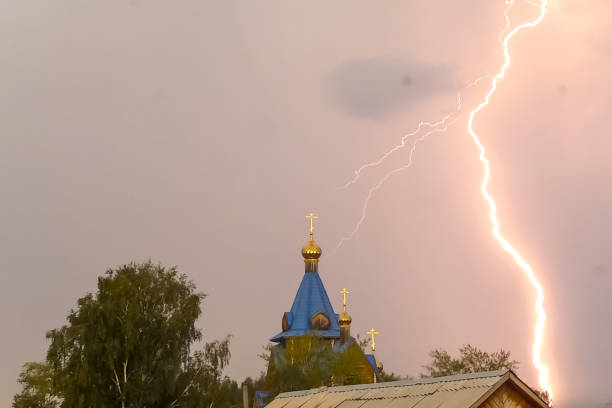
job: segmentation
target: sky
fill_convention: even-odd
[[[360,165],[377,159],[423,121],[435,121],[456,109],[457,93],[477,77],[496,72],[503,60],[497,37],[504,24],[504,0],[324,1],[146,0],[87,2],[75,0],[0,1],[0,226],[0,362],[0,407],[9,407],[22,363],[45,358],[45,331],[60,326],[78,298],[95,289],[97,275],[128,262],[149,260],[179,267],[207,296],[200,325],[208,341],[232,333],[232,361],[226,373],[239,381],[265,369],[257,354],[281,328],[282,313],[289,310],[304,270],[300,250],[307,239],[307,213],[316,212],[315,238],[324,251],[318,268],[336,311],[341,307],[340,289],[347,287],[353,334],[377,328],[377,354],[389,372],[419,376],[433,347],[455,351],[466,342],[487,350],[508,349],[521,364],[518,375],[533,386],[538,380],[531,359],[535,293],[521,271],[491,237],[487,206],[479,192],[483,170],[463,116],[444,133],[433,134],[417,146],[412,167],[393,176],[373,195],[360,231],[334,252],[338,242],[355,228],[368,190],[388,172],[408,163],[408,149],[400,150],[381,166],[366,170],[358,183],[340,190]],[[552,0],[542,25],[520,33],[511,43],[512,64],[503,84],[474,124],[491,161],[490,191],[496,199],[503,232],[530,263],[544,286],[548,316],[543,353],[559,406],[601,406],[611,401],[612,325],[611,182],[609,97],[612,93],[612,2],[608,0]],[[463,92],[463,114],[481,100],[487,87],[482,83]],[[510,15],[515,23],[536,17],[537,9],[519,0]]]

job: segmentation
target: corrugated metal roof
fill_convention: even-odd
[[[340,404],[347,399],[348,392],[336,392],[332,393],[326,391],[324,400],[320,404],[318,408],[336,408]]]
[[[423,396],[413,396],[409,397],[393,398],[391,404],[386,408],[411,408],[415,406],[417,404],[424,398],[426,397]]]
[[[389,405],[390,405],[393,400],[394,399],[370,399],[365,402],[361,407],[362,408],[385,408]]]
[[[362,397],[366,399],[381,398],[395,398],[411,396],[419,396],[432,394],[440,388],[441,384],[439,383],[434,383],[430,384],[416,384],[407,386],[389,387],[374,389]]]
[[[473,403],[477,401],[482,395],[484,395],[489,388],[477,387],[473,388],[466,388],[461,390],[449,391],[439,391],[425,397],[418,403],[413,408],[460,408],[471,407]]]
[[[333,408],[343,401],[345,398],[334,398],[338,401],[332,406],[330,406],[329,401],[329,392],[324,391],[314,395],[310,400],[303,404],[301,408],[322,408],[323,403],[329,408]]]
[[[458,375],[446,377],[426,378],[415,380],[338,387],[322,388],[305,391],[300,391],[280,394],[267,408],[469,408],[492,388],[509,372],[504,370],[484,373]],[[288,401],[284,405],[281,401]]]
[[[442,391],[448,391],[457,390],[465,388],[484,387],[488,388],[496,383],[499,379],[499,377],[486,377],[488,378],[469,379],[442,383],[439,390]]]
[[[310,394],[292,398],[290,398],[288,403],[282,408],[298,408],[300,407],[315,396],[315,394]]]
[[[290,398],[276,398],[270,402],[266,405],[266,408],[283,408],[290,400]]]
[[[358,408],[366,402],[364,400],[345,400],[336,408]]]

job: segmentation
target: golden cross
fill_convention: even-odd
[[[350,293],[350,292],[345,289],[347,288],[343,288],[340,292],[343,296],[343,309],[346,313],[346,301],[347,297],[346,295]]]
[[[372,329],[366,333],[371,335],[371,344],[372,352],[376,351],[375,350],[375,336],[381,333],[378,332],[374,330],[376,329],[372,328]]]
[[[310,219],[310,237],[312,240],[313,236],[313,229],[314,231],[313,224],[313,220],[319,218],[316,216],[311,212],[310,214],[305,217]]]

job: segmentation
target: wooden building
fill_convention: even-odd
[[[265,407],[267,408],[548,408],[547,404],[511,370],[498,371],[402,381],[314,389],[280,394]]]

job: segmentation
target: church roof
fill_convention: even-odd
[[[340,330],[337,316],[334,311],[318,272],[306,272],[304,275],[296,295],[290,312],[286,313],[289,326],[288,330],[281,332],[269,340],[275,342],[279,342],[286,338],[300,336],[310,333],[326,338],[340,338]],[[318,311],[324,314],[330,319],[330,325],[328,330],[311,330],[311,319]]]
[[[377,364],[375,356],[372,354],[365,354],[365,357],[377,376],[380,375],[380,372],[377,366]]]
[[[265,408],[309,408],[313,407],[322,408],[483,408],[487,406],[486,402],[503,386],[509,385],[529,403],[525,405],[512,405],[539,408],[548,408],[545,402],[511,371],[507,370],[497,371],[412,380],[332,387],[322,387],[315,389],[282,393],[269,403]],[[488,406],[499,406],[494,404]]]

